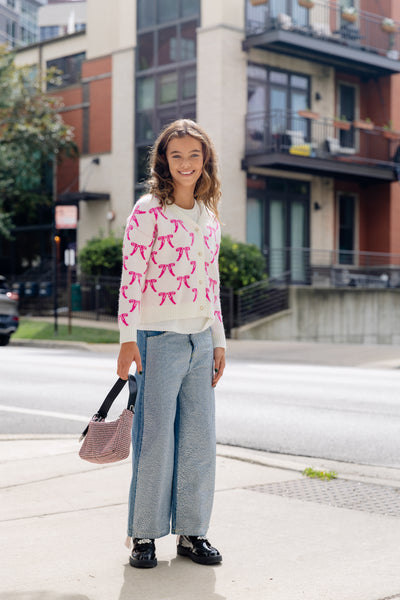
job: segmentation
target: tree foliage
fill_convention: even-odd
[[[60,161],[63,156],[77,156],[77,148],[73,140],[73,129],[63,123],[59,110],[62,105],[61,100],[55,96],[47,95],[43,90],[45,82],[57,79],[57,73],[53,70],[41,77],[36,68],[28,67],[22,68],[15,65],[13,54],[0,47],[0,233],[9,237],[10,230],[18,217],[22,216],[25,223],[37,216],[39,207],[49,202],[51,193],[51,166],[54,159]]]
[[[265,268],[265,259],[262,253],[256,245],[234,241],[230,236],[222,236],[219,259],[220,279],[221,286],[229,287],[235,290],[246,286],[261,280],[266,279]]]
[[[88,241],[79,253],[78,260],[81,272],[87,275],[94,275],[98,276],[103,275],[116,276],[120,276],[122,267],[122,240],[111,235],[107,237],[96,237]]]

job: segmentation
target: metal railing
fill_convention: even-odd
[[[343,287],[400,288],[400,254],[369,252],[360,252],[341,250],[325,250],[306,248],[270,248],[266,256],[268,273],[276,280],[289,284],[312,285],[320,287]]]
[[[323,40],[329,43],[336,44],[350,45],[371,53],[383,55],[393,60],[398,61],[400,57],[400,22],[386,18],[390,15],[379,15],[361,10],[356,10],[352,16],[342,8],[341,3],[330,0],[314,0],[313,5],[310,9],[304,8],[295,0],[290,3],[290,10],[286,0],[272,0],[256,5],[247,0],[246,7],[246,35],[250,37],[271,30],[281,29],[291,31]]]
[[[231,288],[221,287],[221,302],[225,331],[229,338],[232,329],[279,312],[288,308],[289,296],[288,287],[289,273],[283,275],[282,281],[268,280],[268,279],[254,283],[248,286],[235,290]]]
[[[246,118],[246,151],[248,155],[263,153],[284,153],[336,161],[346,161],[394,168],[399,162],[396,151],[400,143],[400,137],[396,138],[384,128],[371,125],[369,129],[362,128],[362,123],[337,120],[326,117],[320,118],[314,114],[314,118],[307,118],[300,115],[303,111],[289,111],[277,109],[269,112],[264,112],[249,114]]]

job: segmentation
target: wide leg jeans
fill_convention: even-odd
[[[180,334],[172,332],[138,331],[138,344],[142,361],[142,375],[137,374],[138,390],[132,433],[133,453],[133,471],[129,499],[128,536],[139,538],[158,538],[169,534],[206,535],[209,524],[214,496],[216,451],[214,390],[212,386],[213,352],[211,333],[210,329],[196,334]]]

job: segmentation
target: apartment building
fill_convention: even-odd
[[[86,1],[72,0],[65,1],[57,0],[49,0],[49,2],[40,8],[38,14],[38,23],[40,39],[41,41],[85,30],[86,28]]]
[[[17,53],[19,64],[41,63],[43,67],[55,64],[64,71],[62,88],[48,91],[63,96],[63,119],[74,126],[81,153],[79,161],[65,161],[58,173],[59,202],[79,204],[78,247],[100,231],[120,234],[131,206],[141,193],[146,176],[148,149],[162,126],[177,117],[196,118],[213,137],[219,156],[223,194],[222,217],[225,232],[240,240],[257,244],[265,254],[270,276],[289,277],[292,283],[323,284],[325,265],[362,266],[371,253],[382,255],[385,264],[399,264],[400,247],[400,187],[399,180],[400,110],[400,2],[393,0],[251,0],[122,0],[115,4],[104,0],[87,0],[87,30],[31,46]]]
[[[38,11],[41,4],[38,0],[0,0],[0,44],[12,48],[34,43],[38,40],[38,28],[37,21]]]

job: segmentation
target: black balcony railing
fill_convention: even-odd
[[[297,112],[277,109],[266,113],[256,113],[248,115],[246,119],[246,155],[276,153],[291,154],[293,158],[297,156],[336,161],[386,167],[394,170],[399,164],[400,154],[398,150],[400,142],[400,136],[381,127],[374,126],[370,129],[364,129],[361,124],[357,127],[357,122],[337,121],[331,118],[305,118]]]
[[[270,0],[254,6],[252,0],[247,0],[246,9],[246,38],[254,37],[269,31],[278,30],[293,32],[337,45],[349,46],[386,57],[394,61],[400,61],[400,23],[384,16],[358,10],[351,14],[341,7],[340,3],[332,0],[313,0],[313,7],[308,9],[298,4],[303,0],[292,0],[289,10],[287,0]]]

